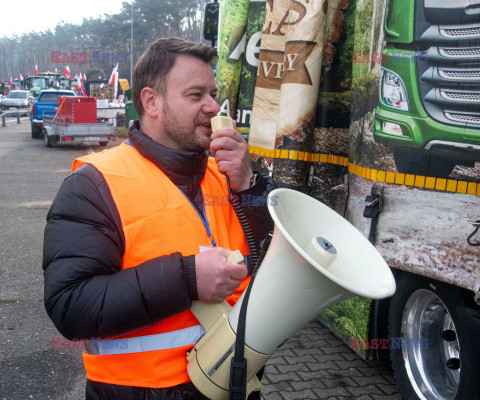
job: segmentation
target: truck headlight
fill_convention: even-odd
[[[399,75],[389,70],[383,69],[382,72],[381,97],[382,101],[386,106],[394,108],[400,110],[404,111],[408,111],[409,107],[407,93],[403,82]]]

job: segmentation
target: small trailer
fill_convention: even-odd
[[[106,146],[108,142],[116,140],[114,127],[112,123],[97,122],[96,98],[90,97],[61,97],[59,107],[57,113],[53,116],[47,116],[44,118],[43,131],[43,135],[46,147],[51,147],[63,143],[74,143],[98,141],[101,146]]]

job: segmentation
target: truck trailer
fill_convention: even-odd
[[[116,139],[113,123],[101,122],[97,122],[97,115],[96,98],[71,96],[65,97],[59,96],[59,104],[58,109],[55,115],[44,116],[43,121],[43,136],[46,147],[52,147],[58,144],[73,143],[77,144],[87,142],[98,142],[100,146],[106,146],[109,141],[115,141]]]
[[[272,175],[280,186],[301,191],[323,202],[349,221],[372,242],[389,265],[396,279],[397,291],[390,299],[376,301],[359,297],[349,299],[323,312],[319,318],[360,355],[369,359],[389,356],[400,393],[405,400],[474,400],[480,398],[480,372],[478,368],[480,353],[480,293],[480,94],[480,1],[391,0],[269,1],[220,0],[220,19],[211,23],[209,39],[218,44],[219,58],[216,68],[220,114],[233,117],[248,141],[253,167]],[[210,36],[214,23],[218,21],[218,36]]]

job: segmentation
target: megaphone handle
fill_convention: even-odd
[[[209,330],[222,314],[228,314],[231,308],[231,307],[225,300],[221,303],[211,304],[204,303],[200,301],[193,301],[190,310],[195,316],[199,321],[205,330]],[[227,261],[231,263],[238,264],[244,260],[243,256],[239,250],[235,250],[227,257]]]

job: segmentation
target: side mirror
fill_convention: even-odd
[[[219,3],[209,3],[205,5],[204,13],[203,30],[203,35],[204,39],[214,42],[217,40],[218,34],[219,7]]]

